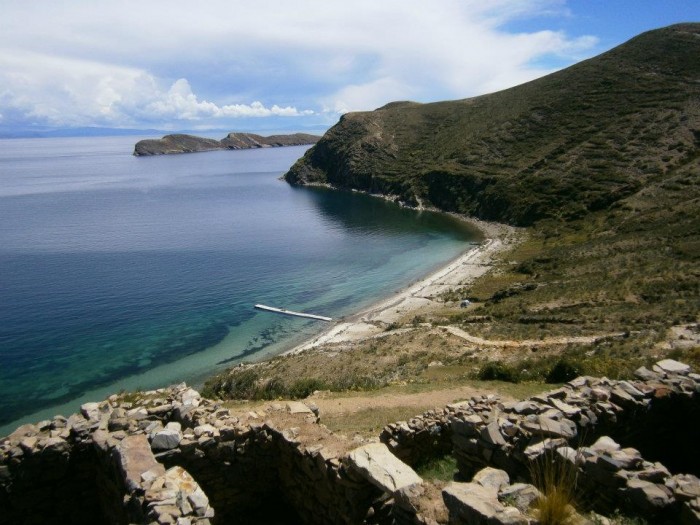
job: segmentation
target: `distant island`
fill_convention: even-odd
[[[134,156],[144,156],[211,151],[218,150],[231,150],[290,146],[315,144],[321,137],[304,133],[264,136],[248,133],[229,133],[224,139],[220,140],[206,138],[185,134],[175,134],[167,135],[160,139],[146,139],[135,143]]]

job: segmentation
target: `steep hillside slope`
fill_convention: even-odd
[[[346,114],[285,176],[292,184],[321,183],[393,195],[410,204],[423,204],[523,226],[548,217],[576,218],[605,207],[669,176],[691,163],[697,166],[700,141],[700,24],[682,24],[645,33],[604,54],[537,80],[500,92],[464,100],[424,104],[405,102],[393,103],[374,111]]]
[[[611,51],[557,73],[505,91],[466,100],[430,104],[394,103],[372,112],[347,114],[285,176],[293,184],[321,183],[398,196],[401,200],[527,227],[527,241],[503,257],[499,268],[476,283],[445,294],[446,301],[469,297],[473,306],[436,322],[456,324],[473,335],[489,339],[518,340],[625,332],[624,340],[592,348],[573,345],[565,354],[586,372],[619,375],[653,356],[676,351],[686,354],[681,358],[700,359],[694,336],[674,346],[662,342],[669,334],[700,331],[700,24],[683,24],[645,33]],[[517,369],[540,370],[530,356],[516,354],[511,358],[531,360]]]

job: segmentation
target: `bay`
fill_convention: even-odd
[[[334,317],[346,316],[403,287],[463,252],[476,237],[475,232],[450,216],[406,209],[378,198],[324,188],[294,188],[278,179],[308,147],[273,148],[150,157],[132,157],[134,137],[27,139],[0,140],[0,412],[0,435],[22,422],[75,411],[83,401],[101,399],[116,391],[162,387],[182,380],[198,385],[206,376],[243,360],[253,360],[279,353],[328,327],[323,323],[255,311],[252,305],[262,303]]]

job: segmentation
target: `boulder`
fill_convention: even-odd
[[[573,417],[580,413],[581,409],[573,406],[565,402],[555,398],[550,398],[550,402],[552,406],[559,410],[567,417]]]
[[[590,448],[598,453],[609,452],[614,452],[620,450],[621,446],[611,438],[607,436],[601,436]]]
[[[442,490],[443,500],[449,511],[449,524],[467,524],[512,525],[518,524],[526,525],[528,521],[517,508],[503,505],[498,499],[498,492],[491,488],[484,487],[477,483],[468,483],[452,482]]]
[[[661,379],[661,375],[658,373],[647,369],[646,367],[642,366],[634,371],[634,376],[644,381],[657,380]]]
[[[472,479],[472,483],[477,483],[486,488],[492,488],[498,491],[502,488],[508,486],[510,482],[510,479],[508,473],[502,470],[489,467],[486,467],[475,474]]]
[[[667,480],[665,486],[672,490],[675,497],[683,501],[694,500],[700,498],[700,479],[694,475],[688,474],[678,474]]]
[[[199,392],[191,388],[187,388],[181,395],[181,398],[183,405],[191,406],[198,407],[201,400],[201,396]]]
[[[387,446],[382,443],[371,443],[353,450],[348,454],[347,459],[350,468],[365,479],[385,492],[393,493],[400,489],[410,485],[423,483],[421,479],[412,468],[401,461],[391,453]]]
[[[653,483],[648,481],[632,478],[627,483],[626,494],[632,503],[643,512],[647,512],[654,513],[673,503],[671,491],[663,485]]]
[[[501,433],[500,428],[497,422],[492,422],[486,426],[481,429],[480,436],[483,441],[490,445],[495,446],[502,446],[506,444],[506,442]]]
[[[178,430],[165,428],[154,435],[151,445],[151,448],[158,451],[169,450],[176,448],[182,439],[182,433]]]
[[[83,416],[90,421],[99,421],[100,417],[99,403],[95,402],[89,402],[81,405],[80,410]]]
[[[292,414],[306,414],[315,415],[314,413],[308,406],[301,402],[295,401],[290,401],[286,403],[287,411]]]
[[[127,490],[132,491],[138,488],[144,473],[151,470],[160,475],[165,473],[165,468],[161,464],[157,462],[152,452],[146,436],[142,434],[138,434],[125,437],[114,450],[113,453],[122,474]]]
[[[500,501],[514,506],[524,513],[528,511],[529,509],[538,498],[542,497],[541,493],[534,485],[522,483],[517,483],[505,487],[500,491],[498,496]]]
[[[653,366],[653,370],[658,373],[687,375],[690,372],[691,368],[689,365],[670,359],[665,359],[658,362]]]
[[[204,436],[211,437],[216,437],[220,435],[220,433],[218,429],[212,425],[208,424],[204,424],[198,426],[194,428],[194,433],[197,438]]]
[[[138,407],[127,411],[126,414],[127,418],[139,421],[148,418],[148,410],[142,407]]]
[[[530,414],[536,414],[542,411],[544,407],[533,401],[522,401],[515,404],[514,409],[516,413],[525,415]]]
[[[524,421],[522,427],[535,435],[554,437],[560,437],[566,439],[570,439],[576,436],[577,433],[576,426],[572,421],[565,419],[558,421],[553,419],[540,416],[533,421]]]

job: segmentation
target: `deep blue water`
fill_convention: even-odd
[[[236,362],[279,352],[326,327],[323,323],[254,311],[252,305],[262,303],[337,317],[347,315],[418,278],[466,249],[474,234],[449,216],[404,209],[383,200],[348,192],[292,187],[278,179],[307,148],[297,147],[137,158],[132,156],[134,137],[0,140],[0,399],[0,434],[21,421],[74,411],[81,401],[98,400],[120,389],[153,388],[185,380],[196,383],[208,374]]]

